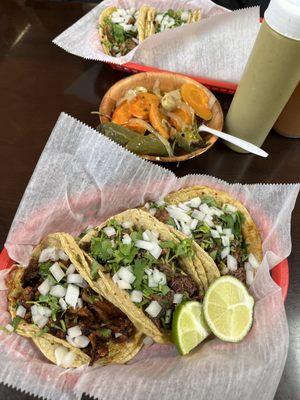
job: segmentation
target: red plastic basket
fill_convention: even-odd
[[[281,287],[283,300],[285,301],[287,295],[289,283],[289,274],[288,261],[289,260],[285,259],[271,270],[271,275],[276,284]],[[8,255],[7,251],[4,247],[2,251],[0,254],[0,270],[2,270],[10,267],[14,262]]]

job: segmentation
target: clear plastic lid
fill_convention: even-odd
[[[271,1],[264,15],[265,20],[270,27],[274,30],[282,35],[295,40],[300,40],[300,0],[271,0]]]

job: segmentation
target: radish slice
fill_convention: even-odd
[[[64,271],[63,271],[58,262],[55,262],[49,269],[51,273],[58,283],[61,280],[65,275]]]
[[[39,292],[43,295],[47,295],[49,292],[51,288],[51,283],[48,278],[42,282],[43,283],[39,285],[37,289],[38,289]]]
[[[18,316],[22,318],[24,318],[26,313],[26,308],[21,305],[20,304],[17,308],[16,312],[16,316]]]
[[[63,361],[66,356],[68,353],[69,352],[67,348],[63,346],[58,346],[55,350],[54,352],[56,361],[56,364],[59,366],[63,365]]]
[[[117,233],[116,232],[115,228],[114,228],[110,226],[108,227],[103,228],[103,232],[109,237],[113,236]]]
[[[162,308],[158,302],[156,301],[152,301],[149,305],[145,310],[150,316],[154,318],[158,316],[162,309]]]
[[[67,290],[65,298],[66,303],[75,308],[76,306],[79,295],[79,288],[76,286],[72,284],[69,284],[67,288]]]
[[[139,303],[141,302],[143,298],[143,294],[142,292],[137,290],[133,290],[130,295],[130,297],[131,301],[135,303]]]

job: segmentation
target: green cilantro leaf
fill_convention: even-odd
[[[113,254],[113,246],[110,240],[100,237],[93,237],[91,241],[91,253],[92,257],[99,261],[107,261],[112,258]]]
[[[107,339],[108,338],[110,337],[112,332],[111,329],[105,328],[100,328],[99,332],[102,337]]]
[[[39,272],[40,276],[44,279],[46,279],[50,273],[50,271],[49,270],[53,263],[50,261],[46,261],[48,262],[39,263]]]
[[[17,316],[15,317],[14,317],[12,321],[12,325],[14,329],[15,332],[22,319],[21,317]]]
[[[46,333],[49,332],[49,327],[45,326],[45,327],[39,330],[36,334],[37,337],[44,336],[42,335]]]
[[[100,267],[100,265],[95,261],[92,262],[91,270],[91,274],[92,280],[96,280],[97,277],[98,279],[98,271]]]

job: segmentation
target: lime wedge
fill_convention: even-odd
[[[250,330],[253,322],[253,315],[254,299],[249,294],[246,288],[242,282],[235,278],[230,276],[224,276],[217,279],[208,289],[205,295],[203,303],[204,316],[208,325],[213,333],[222,340],[230,342],[237,342],[242,340]]]
[[[175,310],[173,317],[172,328],[172,332],[173,340],[177,347],[179,351],[183,356],[187,354],[200,343],[210,334],[210,330],[207,325],[204,319],[203,312],[203,307],[201,303],[196,301],[190,301],[182,304],[178,306]]]

